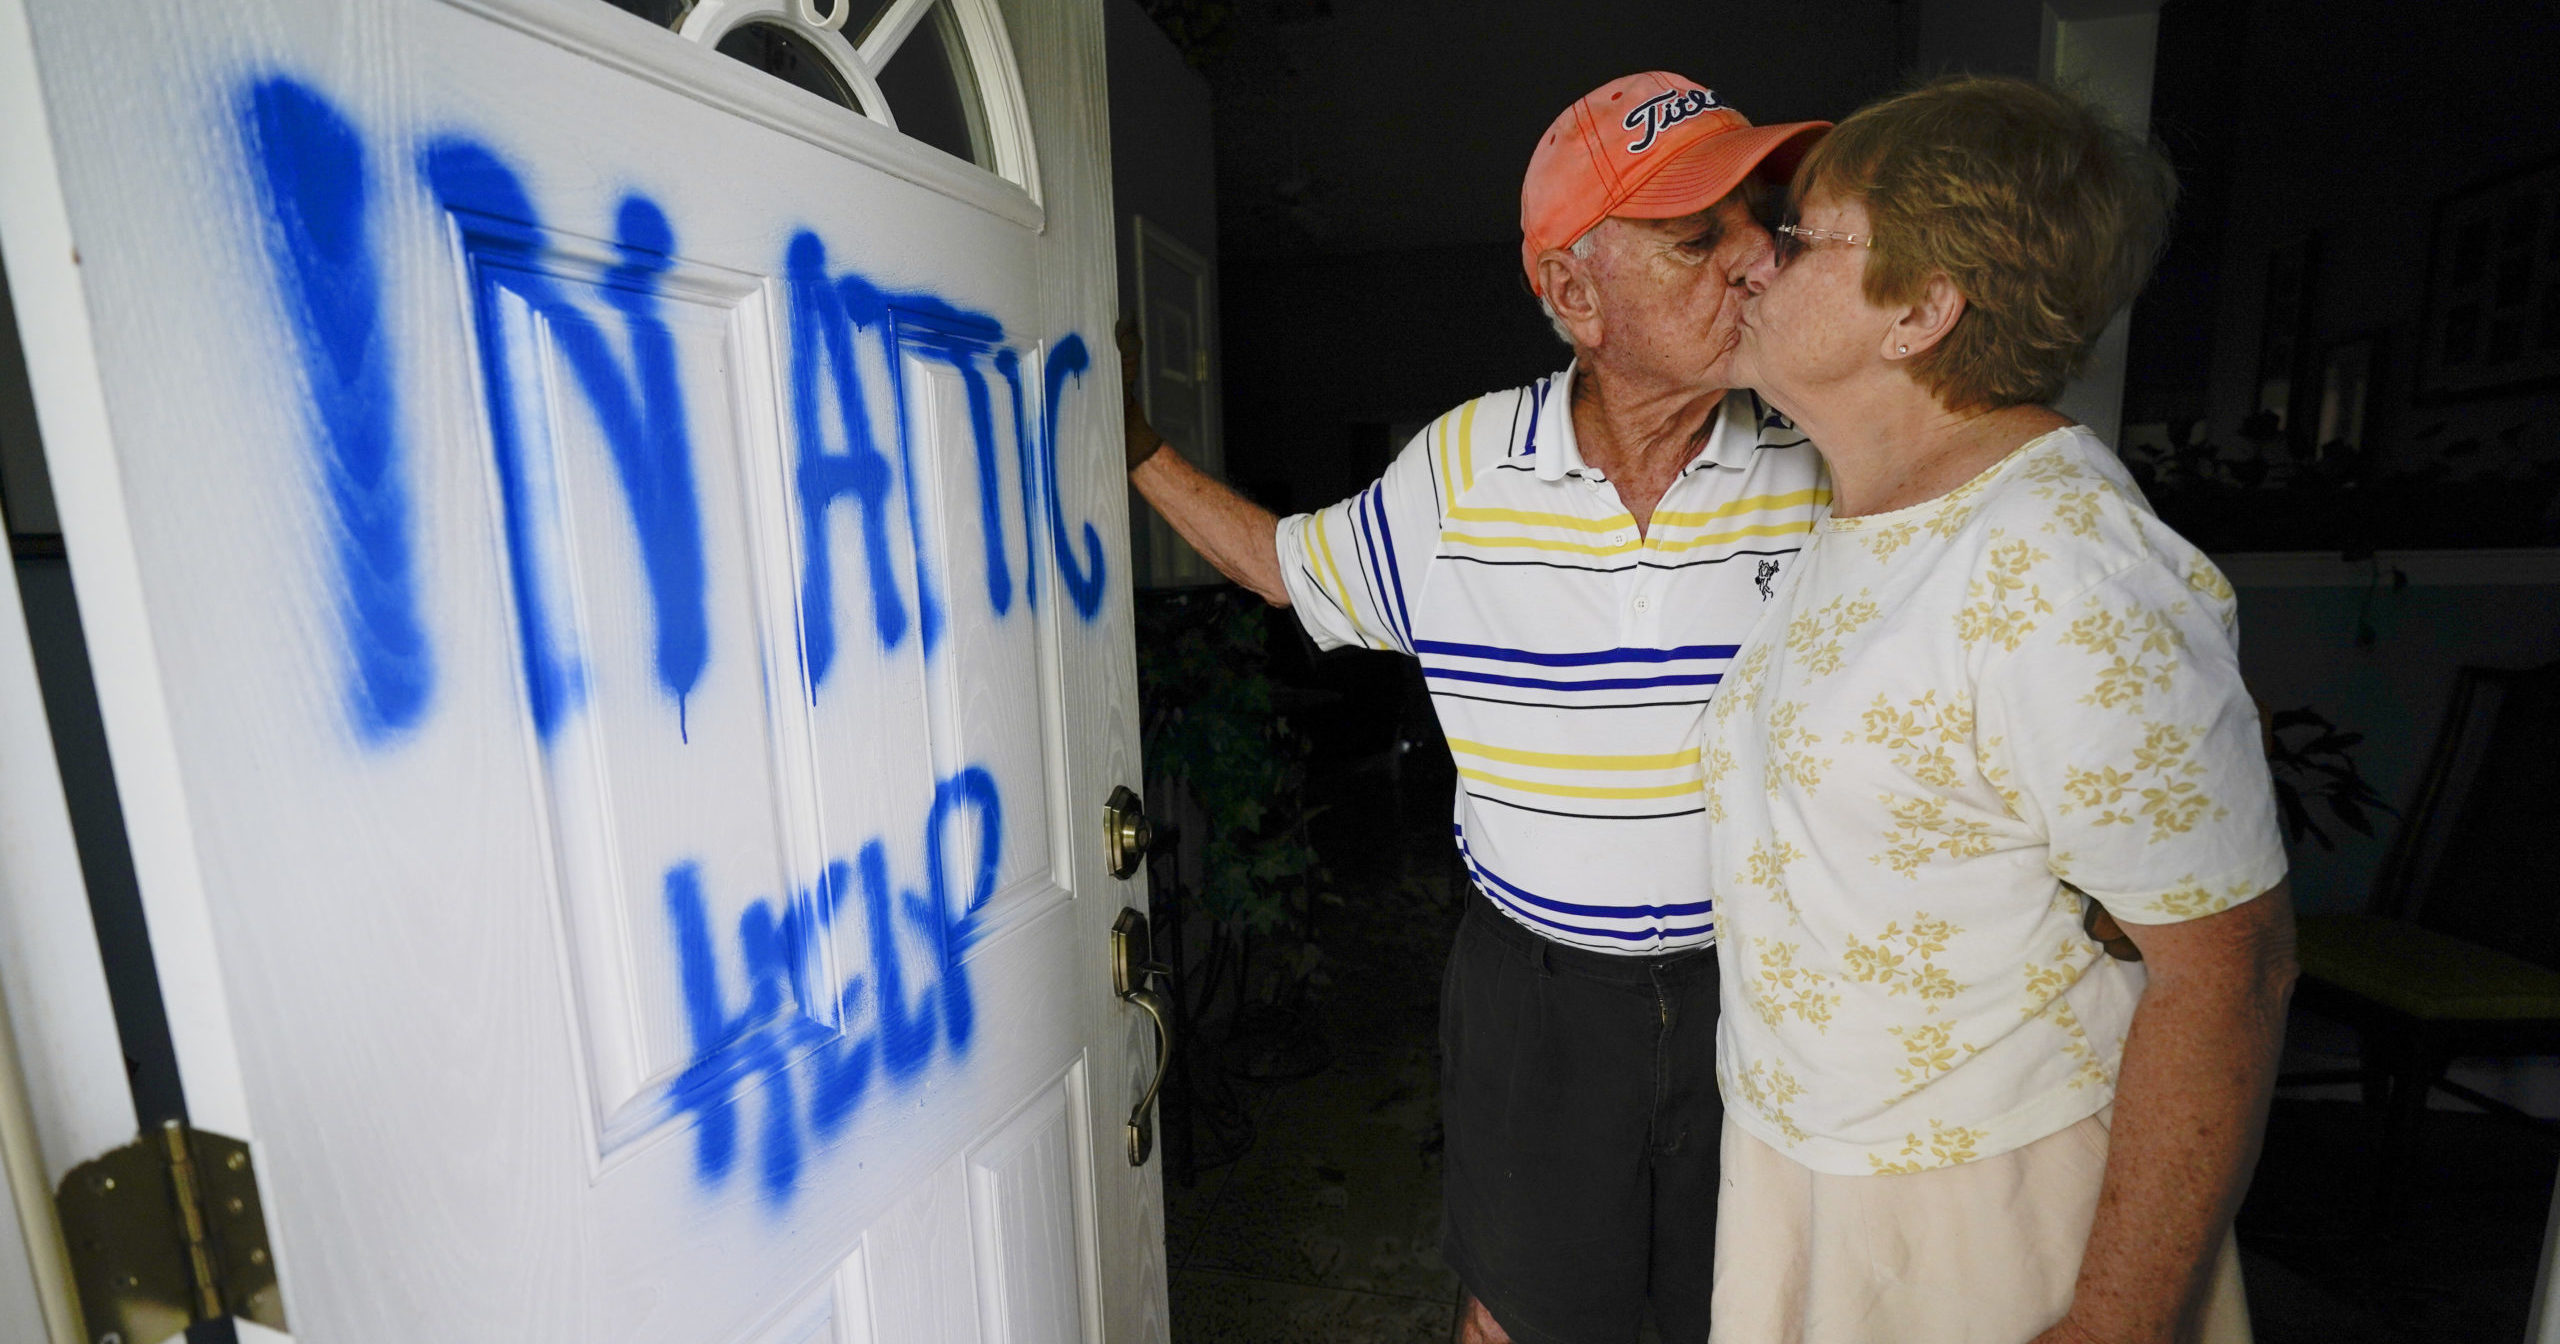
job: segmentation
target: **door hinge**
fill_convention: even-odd
[[[286,1323],[250,1152],[245,1142],[171,1121],[158,1131],[71,1169],[57,1190],[57,1203],[91,1344],[137,1344],[166,1338],[197,1322],[234,1316],[284,1331]]]

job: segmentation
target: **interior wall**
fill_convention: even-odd
[[[2032,79],[2038,75],[2042,53],[2044,0],[1910,0],[1919,9],[1911,64],[1916,77],[1953,73],[2000,74]]]
[[[2519,573],[2492,560],[2463,565],[2473,573],[2432,576],[2423,562],[2386,557],[2376,566],[2319,557],[2309,583],[2246,557],[2223,558],[2239,595],[2242,668],[2254,693],[2275,710],[2309,706],[2343,729],[2366,734],[2352,753],[2361,772],[2393,806],[2405,808],[2414,792],[2459,667],[2469,664],[2522,669],[2560,659],[2560,562],[2546,558]],[[2337,846],[2330,851],[2308,841],[2292,848],[2294,897],[2305,912],[2346,913],[2363,910],[2396,821],[2381,815],[2370,838],[2330,822],[2325,809],[2313,811]],[[2527,582],[2479,583],[2479,572],[2500,566]],[[2405,588],[2389,582],[2394,567],[2412,576]],[[2360,619],[2374,631],[2370,645],[2357,641]]]
[[[1274,509],[1293,512],[1329,504],[1374,481],[1400,443],[1390,443],[1390,426],[1422,423],[1477,395],[1522,384],[1565,367],[1571,352],[1555,337],[1520,277],[1516,240],[1362,255],[1228,262],[1223,272],[1229,343],[1227,438],[1230,475],[1240,487]]]
[[[2380,569],[2327,556],[2222,557],[2239,595],[2242,667],[2253,691],[2273,708],[2311,707],[2345,730],[2365,734],[2352,756],[2378,793],[2404,812],[2411,802],[2460,667],[2469,664],[2523,669],[2560,659],[2560,556],[2385,556]],[[2398,819],[2376,814],[2373,836],[2358,835],[2315,806],[2314,814],[2336,845],[2330,850],[2307,840],[2291,847],[2293,896],[2298,910],[2312,914],[2363,913]],[[2536,1115],[2560,1118],[2560,1069],[2549,1057],[2462,1059],[2450,1071],[2456,1080]],[[2357,1057],[2356,1034],[2344,1026],[2297,1012],[2287,1041],[2286,1071],[2318,1071],[2351,1066]],[[2427,572],[2432,567],[2506,574],[2526,582],[2439,582]],[[2352,1099],[2357,1089],[2346,1085],[2287,1094]],[[2393,566],[2414,576],[2405,588],[2388,582]],[[2439,1109],[2468,1109],[2439,1093],[2430,1102]],[[2374,630],[2370,645],[2356,639],[2360,620]]]
[[[1135,303],[1129,217],[1143,214],[1214,263],[1218,254],[1218,218],[1215,182],[1214,110],[1208,79],[1187,65],[1179,52],[1135,0],[1107,0],[1104,10],[1108,62],[1113,180],[1123,311]]]
[[[2183,215],[2209,227],[2202,251],[2218,279],[2207,297],[2194,292],[2195,255],[2186,258],[2174,307],[2148,300],[2137,316],[2137,354],[2156,359],[2165,350],[2187,379],[2153,378],[2141,391],[2144,419],[2206,418],[2217,438],[2229,442],[2255,403],[2269,249],[2310,232],[2319,235],[2308,349],[2373,331],[2383,334],[2383,366],[2373,409],[2384,471],[2423,470],[2459,480],[2560,457],[2560,391],[2529,392],[2429,406],[2412,403],[2416,348],[2436,201],[2447,194],[2560,152],[2560,30],[2545,5],[2493,0],[2421,5],[2359,4],[2349,22],[2324,0],[2169,0],[2163,11],[2157,116],[2190,188]],[[2209,339],[2209,364],[2201,367],[2173,352]],[[2198,172],[2214,180],[2201,200]]]
[[[1231,49],[1210,68],[1217,117],[1228,472],[1237,483],[1278,509],[1328,504],[1373,480],[1391,450],[1390,427],[1425,421],[1469,398],[1557,371],[1568,359],[1527,292],[1517,264],[1519,183],[1535,140],[1570,101],[1611,78],[1653,68],[1696,77],[1758,123],[1836,117],[1893,86],[1903,66],[1908,0],[1814,0],[1779,7],[1722,0],[1667,6],[1642,0],[1584,0],[1570,7],[1520,0],[1288,0],[1240,7]]]
[[[1382,252],[1517,240],[1519,179],[1538,136],[1569,102],[1612,77],[1665,68],[1699,80],[1758,123],[1837,116],[1893,83],[1900,66],[1896,0],[1811,0],[1781,5],[1704,0],[1670,6],[1645,0],[1579,0],[1569,7],[1529,0],[1283,0],[1239,7],[1233,46],[1212,70],[1220,129],[1220,196],[1230,258]]]
[[[2167,0],[2159,10],[2150,117],[2151,132],[2178,172],[2179,196],[2174,230],[2150,282],[2132,307],[2124,416],[2128,424],[2198,418],[2208,415],[2224,241],[2232,188],[2234,145],[2248,99],[2231,93],[2248,79],[2247,0]]]
[[[1132,315],[1139,309],[1133,220],[1142,217],[1208,261],[1212,280],[1220,273],[1213,102],[1208,81],[1191,67],[1135,0],[1106,0],[1105,12],[1119,312]],[[1209,573],[1207,567],[1133,491],[1131,496],[1132,570],[1142,585],[1168,582],[1183,574]],[[1209,402],[1214,414],[1225,369],[1214,284],[1203,342],[1210,355]],[[1224,475],[1223,436],[1216,436],[1207,461],[1197,463],[1213,475]]]

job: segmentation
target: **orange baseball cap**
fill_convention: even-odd
[[[1804,152],[1832,123],[1815,121],[1755,127],[1706,88],[1679,75],[1656,71],[1627,76],[1603,85],[1570,106],[1549,127],[1532,156],[1522,187],[1522,259],[1533,292],[1537,286],[1535,260],[1545,249],[1567,247],[1606,217],[1677,218],[1709,207],[1739,186],[1757,168],[1766,167],[1781,180],[1791,177]]]

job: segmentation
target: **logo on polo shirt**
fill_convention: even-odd
[[[1623,124],[1626,129],[1641,132],[1639,138],[1627,146],[1628,152],[1639,153],[1648,150],[1662,131],[1693,116],[1723,107],[1710,89],[1670,90],[1639,104],[1627,114]]]

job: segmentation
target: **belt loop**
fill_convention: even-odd
[[[1542,976],[1550,977],[1554,974],[1551,956],[1552,944],[1542,936],[1535,936],[1536,954],[1535,960],[1536,968]]]

